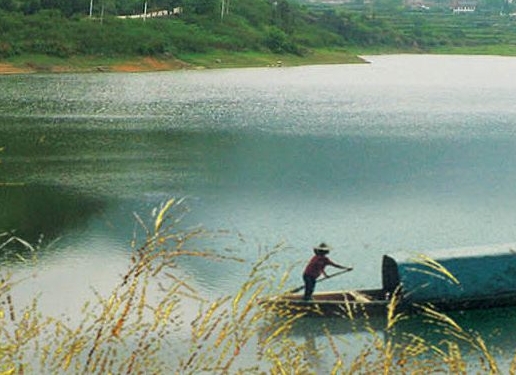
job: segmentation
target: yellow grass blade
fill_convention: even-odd
[[[442,265],[428,256],[421,254],[420,253],[414,261],[429,268],[437,273],[435,276],[439,277],[440,275],[446,277],[454,283],[459,285],[460,283],[451,272]],[[413,271],[428,273],[428,271],[416,269]]]
[[[167,201],[163,207],[162,207],[157,216],[155,222],[155,232],[157,233],[161,229],[165,216],[168,211],[175,203],[175,199],[171,197],[171,199]]]

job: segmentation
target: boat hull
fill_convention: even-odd
[[[281,315],[286,315],[301,314],[309,316],[319,316],[323,317],[336,316],[352,319],[357,318],[363,318],[379,316],[386,316],[389,303],[389,300],[385,298],[385,293],[380,289],[373,290],[345,291],[314,293],[312,300],[307,301],[303,300],[302,294],[290,294],[271,298],[264,303],[271,309]]]

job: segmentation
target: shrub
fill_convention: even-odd
[[[291,41],[287,34],[277,27],[274,26],[269,28],[267,35],[265,39],[265,45],[271,52],[276,53],[290,53],[299,54],[299,50],[297,46]]]
[[[18,52],[16,48],[10,43],[6,42],[0,42],[0,57],[4,58],[13,56],[17,54]]]

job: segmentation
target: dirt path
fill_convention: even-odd
[[[32,72],[32,70],[28,68],[24,68],[16,67],[10,64],[4,63],[0,63],[0,74],[11,74],[28,73]]]
[[[184,69],[189,67],[189,65],[179,60],[168,60],[164,61],[149,57],[146,57],[141,59],[123,64],[115,65],[108,67],[109,71],[120,72],[133,72],[156,71],[167,71],[171,70]]]

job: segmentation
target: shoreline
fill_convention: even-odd
[[[121,58],[107,58],[92,56],[75,56],[68,58],[62,58],[34,55],[19,56],[9,59],[0,59],[0,75],[46,73],[92,73],[96,72],[117,73],[134,73],[168,71],[258,67],[281,67],[307,65],[332,64],[368,63],[356,54],[340,50],[320,50],[312,52],[307,56],[279,55],[268,53],[244,52],[240,53],[218,51],[211,53],[184,56],[182,59],[171,56],[150,57],[140,56]]]
[[[178,58],[174,56],[134,56],[113,58],[94,56],[74,56],[67,58],[61,58],[42,55],[24,55],[0,60],[0,76],[5,75],[45,73],[51,74],[68,73],[134,73],[187,70],[274,67],[288,67],[312,65],[345,64],[366,64],[370,62],[361,56],[373,55],[411,54],[418,55],[425,54],[436,55],[499,56],[516,57],[516,51],[508,50],[503,54],[489,48],[476,49],[460,48],[437,49],[432,51],[379,49],[372,48],[364,50],[325,49],[314,50],[304,56],[288,55],[282,55],[260,52],[237,52],[217,51],[206,53],[185,55]]]
[[[19,74],[50,73],[77,73],[100,72],[116,72],[125,73],[140,72],[163,71],[170,71],[184,69],[189,69],[193,68],[184,62],[174,59],[158,59],[150,57],[135,58],[111,62],[100,59],[94,59],[85,65],[76,61],[82,57],[77,57],[70,59],[63,59],[52,61],[45,58],[43,63],[33,61],[38,61],[38,58],[35,59],[31,56],[23,58],[23,56],[18,58],[16,62],[4,61],[0,60],[0,75]],[[83,57],[87,60],[91,57]]]

